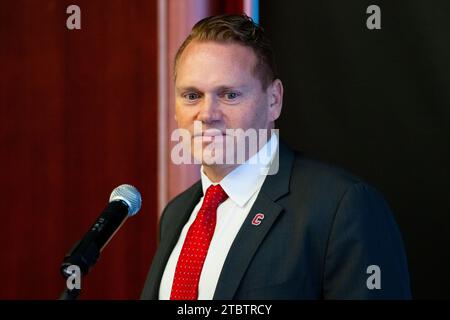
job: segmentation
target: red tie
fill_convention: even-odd
[[[198,300],[198,286],[201,273],[204,263],[216,225],[216,212],[219,205],[229,197],[220,185],[211,185],[207,190],[201,207],[197,215],[195,220],[192,224],[189,229],[177,262],[171,293],[170,300]]]

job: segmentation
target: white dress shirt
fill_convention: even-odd
[[[274,133],[269,141],[251,158],[236,168],[221,180],[220,184],[229,197],[218,208],[216,226],[204,264],[199,281],[198,300],[209,300],[213,298],[219,277],[230,248],[234,240],[256,199],[267,174],[270,161],[257,162],[255,157],[273,160],[278,144],[278,138]],[[159,300],[170,300],[171,289],[178,259],[189,228],[194,221],[203,202],[203,196],[194,209],[188,221],[183,228],[177,243],[169,258],[161,280],[159,292]],[[203,195],[212,183],[203,171],[201,166],[201,178]]]

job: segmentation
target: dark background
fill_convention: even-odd
[[[290,144],[308,155],[343,167],[375,186],[384,194],[391,206],[403,235],[409,262],[413,298],[450,298],[450,279],[447,274],[450,269],[450,142],[450,1],[291,1],[260,1],[260,21],[272,40],[275,48],[280,75],[285,87],[284,109],[278,124],[281,136]],[[366,26],[366,8],[373,3],[381,8],[381,30],[369,30]]]

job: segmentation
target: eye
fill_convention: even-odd
[[[232,91],[230,92],[225,92],[223,95],[226,100],[233,101],[237,99],[240,95],[240,94],[241,93]]]
[[[192,102],[195,101],[200,98],[200,95],[198,93],[194,92],[188,92],[190,93],[183,94],[183,98],[187,100],[188,102]]]
[[[233,99],[237,98],[237,93],[233,92],[229,92],[231,93],[226,93],[225,96],[227,99]]]

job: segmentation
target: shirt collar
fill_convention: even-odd
[[[222,179],[219,183],[232,201],[233,201],[242,207],[248,202],[253,195],[261,186],[269,169],[269,167],[276,153],[278,146],[278,136],[273,133],[268,142],[254,155],[244,163],[237,167]],[[215,184],[206,175],[203,171],[203,165],[200,169],[203,194],[205,194],[210,185]]]

